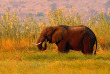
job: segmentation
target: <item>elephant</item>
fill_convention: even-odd
[[[62,52],[66,53],[69,52],[70,48],[72,50],[80,51],[85,54],[93,54],[93,48],[96,42],[96,48],[94,52],[94,54],[96,54],[97,44],[97,40],[95,35],[91,29],[86,26],[82,25],[76,26],[72,26],[60,25],[58,26],[49,26],[43,29],[38,39],[37,44],[38,48],[43,51],[44,50],[48,49],[47,48],[47,42],[51,43],[55,43],[57,45],[58,49],[59,52],[64,53]],[[45,45],[43,48],[42,44],[45,43]]]

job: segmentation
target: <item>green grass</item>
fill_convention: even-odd
[[[22,74],[27,73],[25,74],[29,73],[34,74],[38,73],[45,74],[64,74],[62,73],[66,74],[68,73],[73,74],[73,73],[77,74],[81,73],[83,74],[88,73],[86,74],[90,73],[94,73],[98,74],[96,73],[106,74],[110,73],[110,51],[103,51],[103,53],[98,52],[97,55],[85,55],[80,52],[72,51],[67,54],[57,53],[52,52],[54,51],[48,50],[43,52],[37,51],[24,51],[26,52],[22,51],[10,52],[1,51],[0,54],[0,73],[10,74],[14,73],[12,74],[18,73]]]

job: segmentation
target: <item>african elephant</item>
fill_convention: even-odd
[[[77,26],[70,26],[60,25],[58,26],[53,26],[53,27],[51,26],[44,28],[43,31],[42,31],[40,36],[37,42],[38,45],[37,45],[40,50],[46,50],[47,46],[47,41],[49,41],[49,43],[55,43],[57,45],[59,53],[60,52],[69,52],[70,49],[74,50],[79,51],[79,50],[83,52],[81,53],[88,54],[92,54],[93,52],[93,47],[96,41],[96,48],[97,50],[97,40],[95,35],[92,30],[91,30],[87,27],[83,25]],[[42,43],[45,42],[45,46],[43,48]],[[95,50],[94,54],[96,54],[96,50]]]

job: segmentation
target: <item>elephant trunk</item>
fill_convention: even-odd
[[[37,45],[39,49],[43,51],[44,50],[46,50],[47,46],[47,39],[45,38],[39,37],[38,41],[37,42],[38,45]],[[43,42],[45,42],[44,47],[42,46]]]

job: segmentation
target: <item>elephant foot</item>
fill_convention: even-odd
[[[92,52],[86,52],[82,51],[83,54],[88,55],[92,55]]]
[[[63,53],[68,53],[69,51],[69,49],[64,49],[66,50],[62,49],[64,50],[58,49],[58,52]]]

